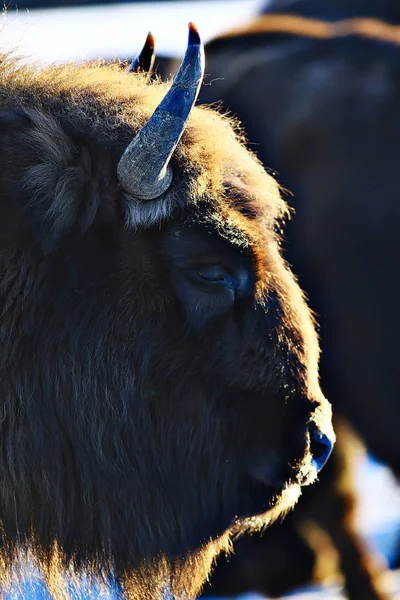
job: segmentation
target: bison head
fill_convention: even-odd
[[[333,440],[329,406],[318,385],[318,345],[312,319],[299,289],[280,252],[280,224],[287,211],[276,184],[245,146],[229,120],[208,109],[192,109],[202,77],[202,51],[197,32],[191,27],[188,50],[179,73],[167,95],[165,84],[148,84],[145,74],[123,74],[119,68],[102,65],[55,67],[37,71],[3,56],[0,68],[0,237],[1,374],[0,467],[0,512],[3,551],[9,561],[16,547],[29,544],[45,559],[58,547],[65,563],[73,559],[78,568],[100,566],[121,576],[134,597],[158,597],[167,584],[180,598],[194,594],[227,534],[263,526],[295,502],[303,485],[312,482],[328,456]]]

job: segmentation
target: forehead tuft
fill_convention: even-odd
[[[106,65],[100,62],[87,65],[69,65],[48,67],[41,69],[30,66],[21,66],[17,60],[3,55],[0,59],[0,108],[16,107],[42,110],[51,114],[55,119],[88,136],[106,147],[120,153],[148,119],[168,90],[169,84],[160,82],[148,83],[145,75],[137,74],[127,75],[119,65]],[[211,108],[196,107],[191,114],[181,140],[172,158],[172,163],[178,176],[174,194],[179,203],[179,194],[183,205],[198,205],[203,201],[212,201],[220,214],[229,215],[234,222],[263,221],[271,229],[276,221],[286,213],[286,206],[279,193],[278,185],[265,171],[256,157],[245,148],[243,136],[234,120],[219,114]],[[171,215],[173,204],[170,197],[165,202],[162,210],[154,210],[154,218],[164,219]]]
[[[214,199],[224,214],[230,213],[233,219],[243,222],[248,221],[262,221],[268,228],[273,228],[275,221],[287,217],[288,208],[280,193],[280,189],[275,179],[267,174],[260,161],[246,146],[246,141],[237,121],[224,115],[219,114],[209,107],[196,107],[192,113],[182,139],[182,143],[177,149],[178,158],[188,162],[198,170],[195,182],[197,195]]]

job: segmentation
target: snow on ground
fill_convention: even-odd
[[[393,557],[393,553],[395,549],[396,539],[400,539],[400,488],[390,471],[372,459],[365,458],[361,463],[357,473],[357,485],[359,492],[359,525],[361,530],[365,535],[367,539],[372,541],[390,561]]]

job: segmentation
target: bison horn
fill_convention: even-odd
[[[127,70],[129,73],[136,72],[149,72],[152,70],[155,58],[155,44],[154,37],[151,32],[149,32],[146,39],[145,43],[141,51],[132,61],[130,65]]]
[[[150,200],[161,196],[170,186],[172,179],[172,171],[169,162],[183,132],[187,120],[198,95],[204,72],[204,53],[203,46],[196,28],[193,24],[189,22],[189,30],[188,47],[178,72],[170,89],[148,121],[131,142],[124,152],[118,164],[117,173],[120,184],[131,196],[141,200]]]

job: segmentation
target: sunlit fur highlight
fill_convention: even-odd
[[[270,34],[278,33],[318,39],[329,39],[351,35],[356,35],[376,40],[380,40],[400,45],[400,26],[390,24],[378,19],[361,17],[345,19],[334,22],[329,22],[314,18],[308,18],[290,14],[271,14],[258,16],[246,25],[229,30],[213,40],[212,45],[220,40],[247,35]]]

